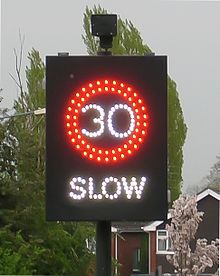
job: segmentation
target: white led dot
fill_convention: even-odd
[[[75,184],[71,183],[70,184],[72,189],[75,189],[76,188]]]
[[[93,199],[93,194],[94,190],[93,185],[93,178],[91,177],[89,177],[89,183],[88,187],[89,193],[89,198],[92,199]]]
[[[94,132],[89,131],[85,129],[82,129],[82,133],[88,137],[92,138],[92,137],[94,138],[103,134],[104,130],[104,119],[105,113],[103,108],[99,105],[93,104],[89,104],[82,108],[81,110],[84,114],[87,110],[92,109],[97,110],[99,112],[99,116],[98,118],[94,118],[93,121],[95,124],[99,124],[100,126],[99,130],[98,130]]]
[[[69,196],[75,200],[80,200],[84,198],[85,198],[87,192],[85,188],[82,186],[85,186],[86,182],[86,180],[81,177],[73,177],[71,181],[70,180],[70,185],[72,190],[69,194]]]
[[[126,195],[127,199],[131,199],[134,192],[134,195],[135,193],[137,199],[141,199],[142,194],[144,189],[144,187],[146,183],[146,177],[142,177],[140,183],[138,184],[136,177],[132,177],[130,183],[128,183],[127,179],[124,177],[121,178],[121,179]]]
[[[108,198],[112,200],[118,198],[118,197],[121,193],[121,184],[116,177],[112,177],[112,176],[110,177],[106,177],[104,181],[103,180],[101,188],[102,192],[102,194],[106,197],[104,198]],[[114,194],[109,194],[107,190],[107,186],[112,183],[112,182],[116,184],[116,190]]]
[[[108,114],[108,118],[107,123],[108,121],[108,127],[111,134],[117,138],[125,138],[129,136],[134,130],[135,126],[134,112],[133,112],[131,107],[130,107],[126,104],[115,104],[110,110]],[[118,109],[123,109],[127,111],[129,113],[130,117],[130,124],[128,130],[124,132],[119,132],[115,131],[114,126],[113,128],[113,123],[112,118],[114,114]]]

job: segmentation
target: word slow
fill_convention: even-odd
[[[81,200],[85,199],[94,200],[100,200],[104,199],[111,200],[116,200],[124,198],[129,200],[132,199],[142,199],[143,192],[147,183],[147,178],[143,176],[144,177],[139,177],[139,181],[136,177],[131,177],[129,182],[125,176],[120,179],[116,177],[111,176],[105,178],[102,182],[100,186],[100,193],[96,193],[96,186],[92,177],[86,179],[82,177],[73,177],[70,183],[71,191],[68,195],[74,200]]]

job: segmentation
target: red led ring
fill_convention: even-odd
[[[92,161],[95,161],[99,163],[110,164],[125,160],[138,151],[146,136],[148,131],[149,121],[147,109],[144,101],[136,90],[132,86],[117,80],[105,79],[91,82],[80,88],[70,99],[65,115],[65,119],[66,131],[69,139],[74,148],[79,152],[80,152],[82,157]],[[84,135],[79,127],[79,118],[82,108],[86,106],[87,102],[93,97],[101,94],[107,95],[116,94],[125,100],[126,105],[133,109],[132,110],[134,115],[135,126],[131,134],[126,138],[122,138],[123,142],[118,147],[110,148],[97,147],[96,145],[92,144],[86,135]]]

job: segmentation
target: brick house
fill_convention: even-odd
[[[167,232],[165,226],[168,220],[165,222],[161,221],[157,221],[146,223],[147,222],[113,223],[112,231],[113,233],[112,246],[112,256],[122,265],[118,268],[121,276],[129,276],[137,274],[141,275],[141,274],[145,275],[156,271],[157,266],[162,266],[162,273],[169,273],[173,272],[173,268],[166,260],[166,254],[173,254],[169,250],[169,241]],[[220,194],[209,189],[208,189],[197,195],[197,204],[198,210],[204,212],[203,220],[200,224],[196,235],[196,239],[201,238],[206,238],[209,243],[219,237],[219,206]],[[206,270],[206,273],[213,273],[218,268],[216,267]]]

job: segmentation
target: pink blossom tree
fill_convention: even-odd
[[[171,242],[171,246],[170,250],[174,252],[174,254],[166,256],[168,261],[173,265],[177,274],[182,276],[189,275],[197,275],[202,272],[204,272],[207,267],[212,267],[214,264],[219,262],[219,240],[213,241],[208,245],[206,239],[198,239],[196,242],[196,246],[194,252],[191,250],[192,241],[195,240],[195,235],[197,231],[199,224],[202,220],[203,212],[199,212],[197,208],[196,196],[181,195],[173,204],[171,211],[170,209],[171,221],[170,225],[167,225],[168,235]]]

